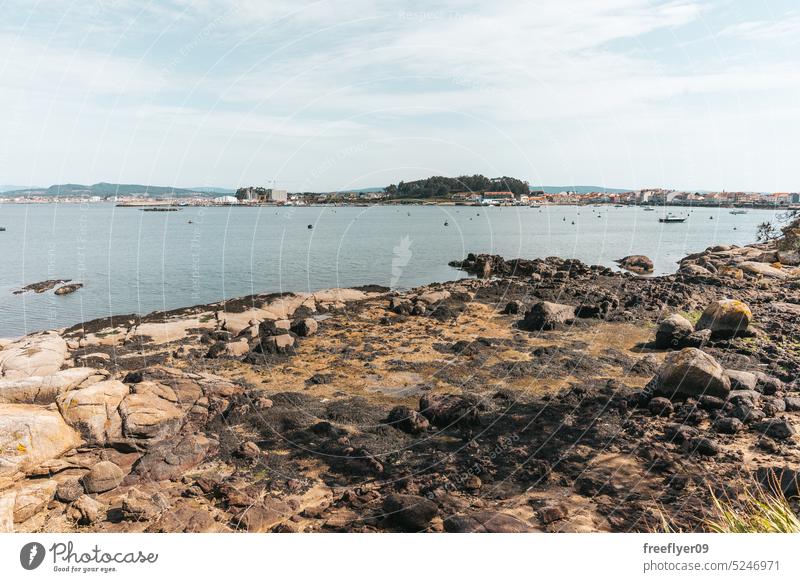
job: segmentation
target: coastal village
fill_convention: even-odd
[[[403,204],[448,205],[519,206],[562,205],[677,206],[762,208],[795,209],[800,207],[800,192],[716,192],[684,191],[661,188],[649,188],[627,191],[585,191],[571,190],[547,191],[531,187],[527,193],[504,190],[490,190],[450,192],[445,195],[427,198],[406,198],[391,194],[385,189],[377,188],[357,191],[307,192],[291,192],[285,189],[248,186],[226,193],[184,190],[179,197],[161,193],[153,195],[143,187],[141,192],[100,195],[73,190],[68,193],[55,196],[42,189],[36,189],[0,194],[0,203],[36,204],[53,202],[81,204],[114,203],[120,206],[261,206],[266,205],[289,206]]]

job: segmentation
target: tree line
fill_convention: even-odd
[[[425,179],[389,185],[385,190],[390,197],[401,198],[423,198],[448,197],[454,193],[463,192],[477,193],[491,191],[509,191],[515,194],[529,194],[529,182],[510,177],[489,178],[478,173],[477,175],[452,177],[434,176]]]

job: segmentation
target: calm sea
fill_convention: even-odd
[[[501,208],[445,207],[234,208],[185,208],[177,212],[150,212],[104,204],[70,205],[66,204],[24,205],[0,204],[0,250],[0,337],[12,337],[43,329],[61,327],[104,316],[169,309],[261,292],[304,291],[371,284],[402,288],[465,276],[446,264],[471,252],[497,253],[507,257],[574,257],[588,263],[614,266],[613,260],[631,254],[646,254],[654,260],[657,274],[673,272],[680,257],[719,243],[753,243],[758,223],[776,218],[774,211],[752,210],[743,215],[731,215],[727,209],[670,209],[690,217],[685,224],[659,224],[660,213],[634,208],[593,207]],[[86,287],[68,296],[28,293],[13,296],[12,291],[28,283],[59,278],[83,282]]]

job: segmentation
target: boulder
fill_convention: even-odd
[[[714,337],[732,337],[745,332],[752,319],[751,309],[742,301],[730,299],[724,299],[713,302],[706,307],[695,327],[697,331],[709,329]]]
[[[438,513],[438,506],[432,501],[423,496],[411,495],[391,494],[384,499],[383,510],[388,521],[395,524],[404,530],[413,532],[425,530],[433,519]]]
[[[122,482],[125,476],[121,468],[111,461],[100,461],[92,467],[88,473],[83,476],[82,481],[85,491],[90,494],[97,493],[102,493],[113,489],[119,486]]]
[[[505,513],[486,510],[480,510],[467,515],[453,515],[444,520],[444,527],[447,532],[456,533],[521,533],[533,531],[529,525],[515,517]]]
[[[753,424],[754,429],[764,434],[777,440],[785,440],[797,434],[797,432],[794,426],[788,421],[784,419],[773,419],[769,420],[766,420]]]
[[[757,378],[755,374],[749,372],[734,370],[725,370],[725,375],[729,378],[732,390],[750,390],[755,391],[757,384]]]
[[[648,405],[649,412],[655,416],[669,417],[674,411],[672,403],[668,398],[662,397],[656,397],[651,399]]]
[[[84,487],[79,478],[70,478],[58,484],[55,494],[56,499],[65,503],[72,503],[84,494]]]
[[[517,315],[523,313],[525,309],[525,305],[522,301],[518,300],[513,300],[508,302],[502,312],[503,314],[512,315]]]
[[[413,410],[406,406],[401,405],[393,408],[390,412],[387,418],[387,423],[398,429],[411,434],[417,434],[423,432],[429,428],[429,422],[427,418],[418,412]]]
[[[13,378],[23,378],[33,376],[49,376],[59,371],[67,356],[67,346],[66,341],[54,332],[46,332],[46,333],[27,336],[8,345],[0,351],[0,377]]]
[[[47,480],[36,480],[23,482],[16,491],[13,513],[13,519],[14,523],[20,523],[25,521],[42,511],[53,498],[57,487],[56,481],[49,479]]]
[[[478,419],[478,413],[475,404],[469,400],[461,396],[450,394],[427,394],[421,398],[418,411],[434,425],[440,428],[445,428],[454,425],[475,424]]]
[[[171,480],[181,477],[185,472],[203,461],[218,445],[217,441],[212,440],[201,434],[174,437],[160,442],[148,450],[135,464],[132,472],[137,479],[147,481],[154,481]]]
[[[693,333],[694,328],[690,321],[684,317],[678,314],[672,314],[659,323],[656,333],[655,344],[657,348],[664,349],[674,349],[683,347],[687,338]]]
[[[710,277],[714,274],[708,269],[704,267],[694,263],[686,263],[681,266],[678,270],[679,274],[691,277]]]
[[[124,436],[128,438],[153,439],[162,439],[176,433],[181,425],[183,414],[181,410],[170,401],[154,394],[145,392],[131,394],[125,397],[119,406],[119,410],[122,420],[122,431]]]
[[[654,265],[652,260],[646,256],[642,255],[631,255],[615,261],[620,267],[626,270],[637,273],[653,273]]]
[[[47,376],[32,376],[14,379],[0,379],[0,403],[49,404],[55,401],[57,396],[76,387],[94,377],[98,380],[102,377],[98,371],[92,368],[79,367],[66,369]]]
[[[317,332],[319,325],[315,319],[311,318],[304,318],[295,321],[290,328],[291,332],[301,337],[307,337]]]
[[[443,290],[441,291],[431,291],[423,293],[417,296],[416,300],[424,303],[427,305],[434,305],[448,299],[451,295],[449,291]]]
[[[800,266],[800,253],[796,251],[779,251],[777,254],[777,259],[781,264],[789,266]]]
[[[145,493],[135,488],[131,488],[125,497],[122,502],[122,513],[125,518],[132,521],[137,521],[153,519],[160,513],[169,508],[168,498],[158,492],[154,495]]]
[[[81,444],[80,435],[68,425],[58,412],[27,405],[0,404],[0,478],[20,471],[25,472],[31,470],[41,463],[57,457]]]
[[[523,320],[519,322],[520,329],[531,331],[551,330],[563,324],[568,324],[574,321],[575,317],[575,308],[572,306],[543,301],[535,304],[526,312]]]
[[[248,352],[250,348],[249,343],[245,337],[241,339],[236,341],[228,342],[224,344],[224,353],[229,356],[234,357],[239,357],[243,356]]]
[[[106,380],[85,388],[69,391],[57,397],[56,401],[63,417],[69,425],[79,430],[85,439],[92,444],[105,445],[118,440],[122,438],[122,420],[119,410],[120,405],[130,391],[128,386],[117,380]]]
[[[715,396],[726,399],[730,391],[730,382],[721,365],[711,356],[696,348],[685,348],[677,352],[670,353],[656,375],[648,386],[655,394],[666,396],[670,398],[690,396],[695,398],[705,395]]]
[[[81,495],[72,505],[70,512],[70,516],[78,523],[84,525],[91,525],[101,520],[105,514],[105,508],[100,502],[87,495]]]
[[[267,354],[282,354],[291,352],[294,348],[295,340],[293,336],[289,334],[281,334],[283,335],[265,336],[267,337],[262,336],[260,343],[261,352]]]
[[[788,278],[789,274],[788,272],[765,263],[750,261],[743,261],[737,265],[742,271],[752,275],[778,279],[784,279]]]

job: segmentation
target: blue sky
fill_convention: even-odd
[[[188,0],[159,1],[105,0],[78,2],[0,0],[0,184],[45,185],[63,182],[133,182],[175,186],[273,184],[293,190],[327,190],[375,186],[437,174],[479,173],[523,177],[537,185],[587,184],[623,187],[669,186],[678,188],[787,191],[800,189],[796,144],[800,126],[800,9],[795,1],[557,0],[459,2]]]

